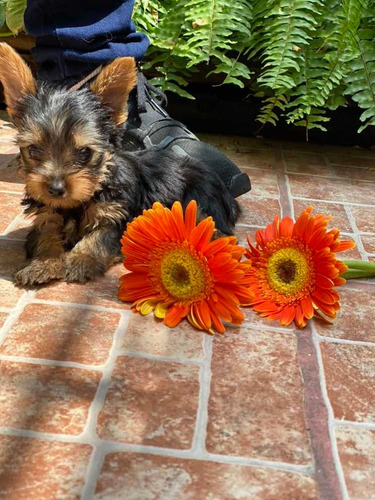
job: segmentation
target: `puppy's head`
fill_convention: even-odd
[[[0,80],[3,85],[7,110],[18,131],[17,141],[21,151],[20,172],[25,181],[27,194],[37,201],[56,208],[72,208],[90,199],[105,177],[107,164],[113,152],[111,138],[115,127],[126,120],[126,107],[129,94],[136,84],[136,71],[134,58],[119,58],[104,68],[89,89],[72,92],[66,89],[60,89],[45,85],[37,86],[29,68],[15,51],[3,42],[0,46]]]

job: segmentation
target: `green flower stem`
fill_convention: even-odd
[[[344,273],[341,276],[345,279],[362,278],[375,277],[375,263],[360,261],[350,260],[348,261],[342,261],[347,265],[349,269]]]

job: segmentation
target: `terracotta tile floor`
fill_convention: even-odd
[[[24,260],[22,245],[29,223],[22,215],[20,205],[22,185],[10,163],[17,151],[13,145],[14,131],[1,114],[0,129],[0,498],[23,500],[44,499],[266,499],[282,500],[337,499],[375,499],[375,281],[353,281],[342,290],[342,310],[333,328],[315,322],[302,332],[264,321],[247,309],[242,327],[229,327],[225,336],[206,336],[184,324],[172,331],[150,317],[138,318],[116,299],[116,289],[122,266],[115,267],[105,277],[86,285],[53,284],[39,290],[26,292],[13,287],[11,276]],[[206,136],[242,167],[252,178],[253,190],[240,199],[244,211],[237,231],[240,242],[272,220],[276,212],[293,216],[310,204],[334,217],[333,221],[347,237],[355,239],[357,246],[347,257],[375,260],[375,154],[364,150],[272,141],[250,138]]]

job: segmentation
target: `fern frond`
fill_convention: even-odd
[[[353,100],[358,103],[359,107],[365,110],[360,117],[361,122],[366,122],[359,128],[358,132],[362,131],[370,125],[375,125],[375,40],[360,39],[360,32],[354,38],[358,51],[358,56],[349,63],[349,71],[346,80],[346,85],[345,94],[351,95]],[[366,36],[366,33],[361,35]]]
[[[186,13],[185,20],[187,28],[185,35],[187,37],[186,44],[186,51],[190,60],[188,65],[192,66],[204,62],[207,64],[214,58],[221,60],[225,52],[232,50],[239,40],[243,40],[250,37],[251,5],[248,0],[238,0],[230,5],[228,4],[227,0],[189,0],[185,5]]]
[[[278,120],[278,116],[275,112],[275,109],[279,109],[282,111],[284,110],[288,102],[286,97],[282,94],[276,94],[276,95],[268,98],[264,100],[264,104],[261,109],[260,115],[255,119],[264,125],[268,123],[275,125]]]
[[[261,45],[261,58],[264,70],[258,79],[258,83],[273,89],[290,89],[295,86],[295,82],[290,73],[291,70],[300,71],[301,55],[301,49],[308,44],[311,39],[311,35],[317,24],[315,17],[319,15],[318,8],[321,4],[320,0],[282,0],[279,2],[275,2],[271,11],[266,15],[267,25]]]
[[[341,8],[337,13],[334,19],[334,25],[330,33],[325,38],[324,44],[327,48],[324,58],[328,63],[328,68],[322,73],[319,88],[318,106],[322,106],[326,103],[334,88],[338,86],[346,76],[348,69],[348,63],[355,57],[355,49],[353,49],[353,39],[360,23],[362,11],[367,4],[367,0],[343,0]]]
[[[160,15],[166,12],[161,2],[157,0],[136,0],[134,4],[134,12],[133,19],[138,28],[142,30],[147,32],[150,39],[152,39],[151,33],[156,27],[158,23]]]

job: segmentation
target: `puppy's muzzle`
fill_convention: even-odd
[[[48,185],[47,189],[49,194],[54,197],[59,198],[65,196],[66,192],[66,188],[63,182],[61,181],[53,181],[48,184]]]

